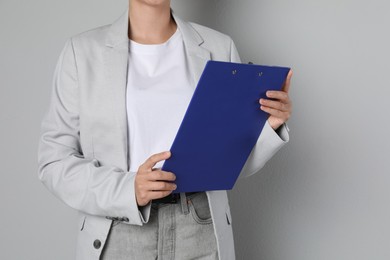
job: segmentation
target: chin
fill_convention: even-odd
[[[151,6],[157,6],[166,5],[166,4],[170,5],[170,0],[132,0],[130,1],[135,1],[141,3]]]

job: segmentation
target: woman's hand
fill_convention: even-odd
[[[169,151],[159,153],[154,154],[147,159],[139,168],[135,180],[135,192],[137,204],[139,206],[143,206],[149,203],[150,200],[161,198],[169,195],[172,191],[176,189],[176,184],[167,181],[173,181],[177,178],[172,172],[168,172],[157,169],[153,169],[153,166],[158,162],[169,158],[171,154]]]
[[[270,114],[268,121],[272,128],[275,130],[288,120],[290,118],[292,110],[292,103],[290,99],[288,94],[292,75],[292,70],[290,70],[281,91],[267,91],[266,95],[269,98],[275,99],[276,100],[264,99],[259,99],[259,103],[261,104],[260,109]]]

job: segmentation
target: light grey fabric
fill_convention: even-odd
[[[45,186],[56,196],[66,204],[80,212],[80,230],[77,241],[77,259],[98,259],[105,242],[113,219],[122,220],[124,224],[140,225],[149,222],[151,203],[139,209],[136,202],[134,188],[135,172],[130,172],[128,166],[126,106],[125,99],[128,53],[128,8],[114,23],[89,30],[76,35],[68,39],[60,55],[54,74],[50,106],[42,121],[38,152],[38,176]],[[214,30],[197,24],[184,21],[173,12],[174,18],[183,34],[183,38],[193,77],[194,83],[197,83],[208,59],[225,61],[240,62],[240,58],[234,43],[230,37]],[[206,191],[218,246],[219,259],[235,259],[231,214],[226,190]],[[283,125],[277,134],[267,122],[240,175],[239,180],[258,172],[264,165],[289,139],[287,126]],[[97,240],[101,243],[100,247],[95,248],[93,243]]]
[[[201,192],[187,196],[181,194],[181,201],[185,201],[185,203],[167,204],[152,204],[149,222],[141,226],[137,225],[127,225],[120,221],[113,222],[104,247],[102,251],[101,260],[130,260],[181,259],[218,260],[218,251],[207,196],[205,192]]]

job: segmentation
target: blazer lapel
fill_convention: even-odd
[[[110,27],[107,33],[105,41],[106,48],[104,53],[105,69],[108,89],[110,88],[112,96],[113,112],[117,122],[120,132],[119,140],[120,147],[120,151],[123,155],[123,166],[129,171],[128,157],[129,159],[128,144],[126,94],[128,64],[129,46],[128,32],[129,22],[128,15],[129,7]],[[171,14],[175,20],[182,34],[185,48],[193,78],[193,86],[195,87],[207,62],[211,57],[210,52],[200,46],[204,41],[197,31],[187,22],[183,20],[171,10]]]
[[[210,51],[200,46],[204,41],[200,34],[193,28],[189,22],[183,20],[173,12],[171,8],[171,13],[177,24],[179,28],[182,33],[185,47],[190,66],[192,73],[195,87],[197,83],[207,62],[211,57]]]
[[[128,143],[127,130],[126,97],[127,70],[128,60],[128,35],[127,31],[128,25],[128,10],[125,11],[110,27],[107,34],[105,44],[106,46],[104,54],[104,71],[106,74],[106,84],[111,94],[113,110],[111,115],[116,118],[117,125],[119,128],[119,135],[114,136],[113,138],[120,138],[117,142],[119,150],[121,156],[120,160],[122,168],[129,170],[128,157]],[[117,132],[114,130],[112,134]]]

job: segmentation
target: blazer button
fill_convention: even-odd
[[[93,245],[95,249],[99,249],[101,245],[101,241],[97,239],[93,242]]]

